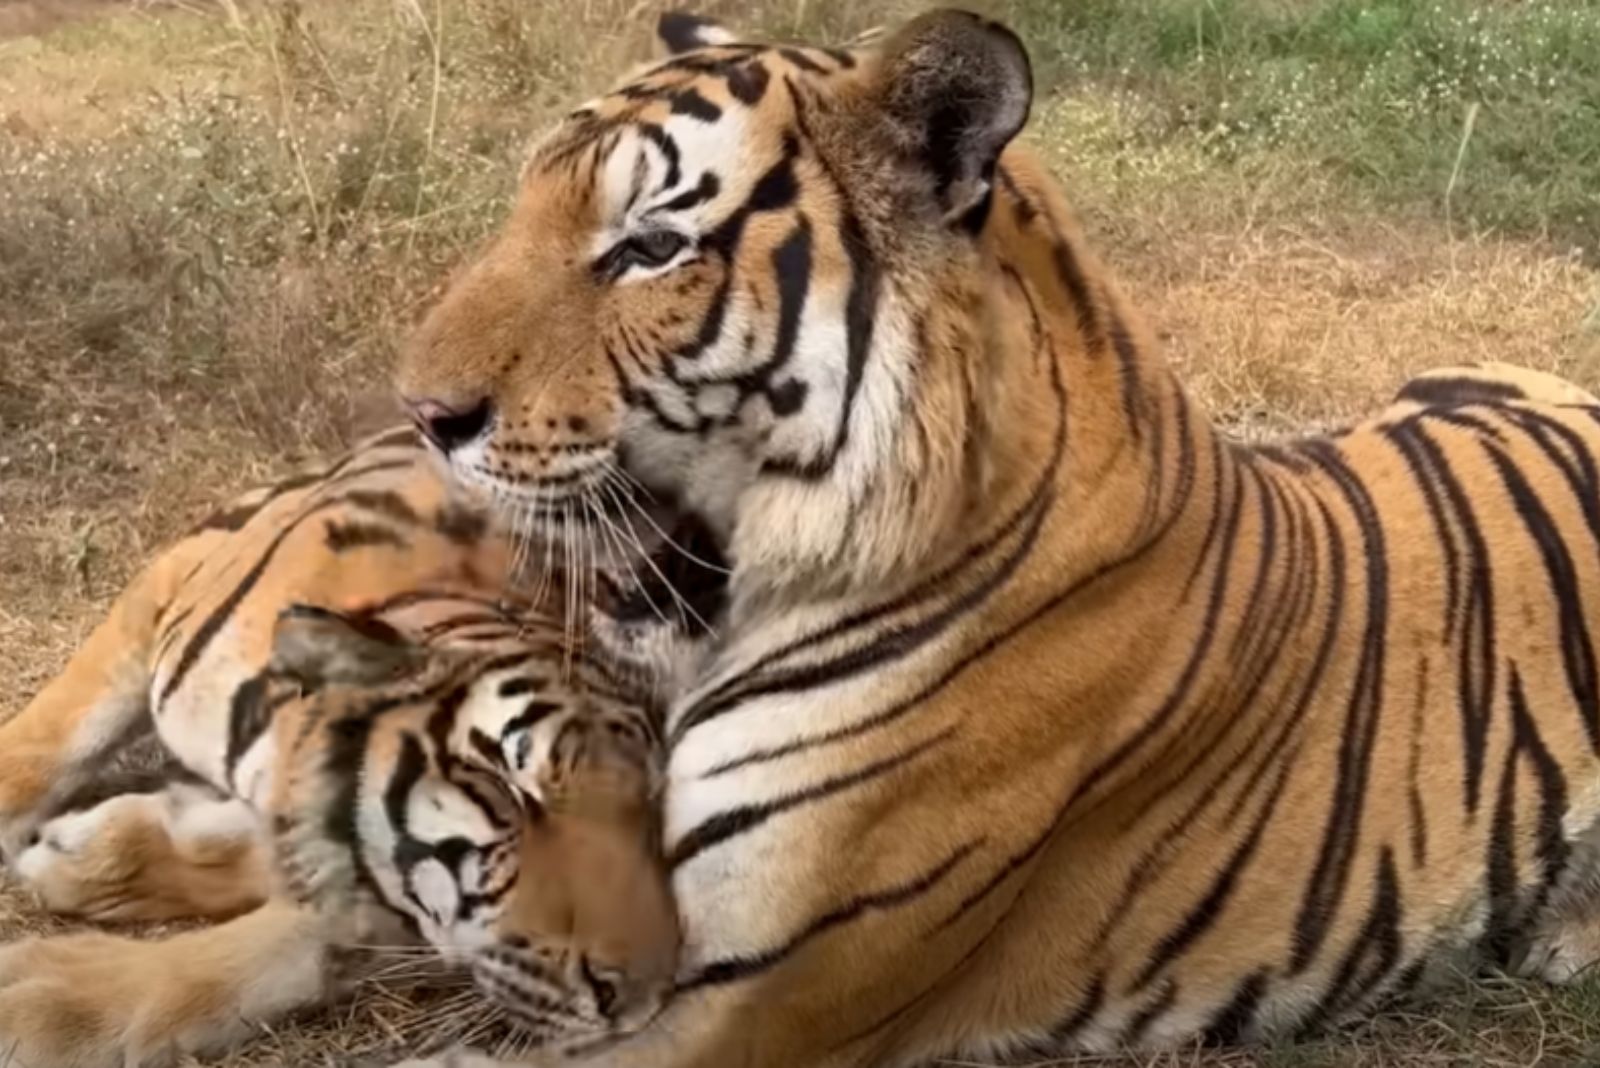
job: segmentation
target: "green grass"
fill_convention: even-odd
[[[1600,263],[1600,4],[1575,0],[1491,4],[1444,0],[1079,0],[1017,0],[1010,13],[1032,45],[1041,87],[1069,96],[1086,90],[1124,93],[1139,103],[1122,133],[1127,154],[1189,145],[1219,174],[1247,170],[1263,158],[1327,176],[1345,196],[1449,221],[1465,230],[1546,236]]]

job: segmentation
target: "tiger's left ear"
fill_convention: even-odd
[[[729,29],[714,20],[680,11],[666,11],[659,17],[657,25],[657,41],[659,50],[667,55],[677,55],[703,48],[736,43],[737,38]]]
[[[282,611],[276,621],[270,667],[273,672],[298,680],[308,691],[330,684],[360,686],[385,684],[405,677],[420,666],[427,653],[382,621],[346,615],[313,605],[293,604]]]
[[[1026,124],[1033,96],[1031,66],[1026,50],[1016,35],[1004,25],[967,11],[942,8],[919,16],[891,35],[884,44],[878,77],[878,100],[901,154],[929,175],[945,221],[975,231],[983,225],[999,154]]]

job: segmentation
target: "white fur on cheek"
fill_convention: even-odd
[[[873,341],[851,409],[844,413],[842,310],[834,320],[820,314],[812,329],[803,331],[796,350],[797,375],[813,382],[804,411],[792,419],[794,430],[782,425],[773,435],[776,454],[805,461],[826,459],[842,417],[849,427],[829,478],[815,482],[787,479],[760,479],[742,499],[731,554],[744,568],[782,571],[824,563],[838,566],[848,548],[843,539],[871,537],[876,531],[843,521],[849,510],[871,490],[887,466],[903,418],[906,366],[895,354],[907,351],[907,323],[883,302],[875,324]],[[870,555],[872,547],[863,543],[855,547]]]
[[[442,927],[447,927],[456,915],[459,901],[459,890],[453,875],[439,860],[427,859],[416,865],[411,872],[411,888],[436,923]]]

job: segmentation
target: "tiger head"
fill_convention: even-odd
[[[748,43],[705,21],[674,13],[660,20],[668,54],[558,122],[531,151],[508,222],[424,320],[402,357],[398,386],[415,419],[459,480],[484,488],[559,546],[578,501],[605,502],[639,491],[702,516],[744,582],[765,590],[800,582],[867,583],[942,545],[962,523],[972,480],[988,476],[972,445],[997,373],[959,356],[976,348],[963,333],[988,329],[977,309],[990,278],[981,241],[1001,152],[1026,121],[1032,95],[1028,57],[1009,29],[964,11],[932,11],[869,46],[849,50]],[[929,315],[940,306],[973,314]]]
[[[525,1035],[555,1046],[588,1045],[635,1031],[658,1013],[671,989],[680,932],[656,837],[654,731],[637,709],[592,687],[579,691],[556,628],[477,648],[416,644],[378,620],[296,605],[278,619],[271,675],[306,704],[299,715],[281,716],[274,833],[277,872],[292,897],[353,924],[353,936],[370,943],[397,917],[450,963],[469,968],[475,983]]]

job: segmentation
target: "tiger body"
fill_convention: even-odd
[[[505,229],[427,318],[401,366],[400,387],[458,480],[556,515],[608,463],[699,511],[725,547],[731,571],[723,642],[669,709],[664,838],[685,938],[676,996],[660,1023],[593,1062],[615,1068],[887,1066],[1285,1034],[1340,1018],[1451,970],[1488,960],[1561,979],[1595,958],[1600,719],[1590,622],[1600,618],[1600,407],[1593,395],[1551,376],[1493,367],[1424,375],[1374,418],[1338,435],[1254,448],[1226,440],[1187,396],[1085,244],[1056,184],[1015,136],[1028,114],[1028,60],[1009,30],[962,12],[934,12],[858,51],[749,44],[692,16],[665,16],[661,33],[674,54],[570,115],[533,151]],[[579,429],[571,450],[549,449],[556,426]],[[428,1064],[479,1064],[465,1052]]]
[[[666,843],[687,925],[686,1003],[761,1005],[760,1028],[737,1029],[731,1009],[713,1047],[640,1063],[893,1064],[1251,1039],[1303,1032],[1486,962],[1566,979],[1600,956],[1600,926],[1590,931],[1600,799],[1600,713],[1588,627],[1600,617],[1600,406],[1539,379],[1452,404],[1448,384],[1336,437],[1251,449],[1222,439],[1145,349],[1111,340],[1137,329],[1109,288],[1079,306],[1059,267],[1064,255],[1098,278],[1043,178],[1022,153],[1008,154],[986,235],[997,261],[984,302],[993,322],[1019,330],[1008,393],[987,415],[1018,441],[1010,485],[984,502],[982,531],[902,585],[806,605],[804,616],[768,609],[736,622],[712,672],[672,712]]]
[[[169,1063],[181,1054],[226,1048],[293,1009],[322,1003],[341,992],[350,946],[431,944],[442,963],[469,968],[486,1001],[535,1040],[593,1042],[638,1025],[658,1007],[674,966],[677,928],[657,851],[655,724],[639,663],[597,660],[523,575],[517,544],[468,496],[451,487],[409,427],[373,438],[329,466],[244,495],[161,554],[130,586],[64,672],[0,730],[0,826],[10,867],[55,910],[102,920],[213,919],[221,925],[150,942],[97,934],[35,939],[0,948],[0,1041],[21,1068]],[[183,771],[124,788],[106,779],[108,765],[134,740],[151,732]]]

